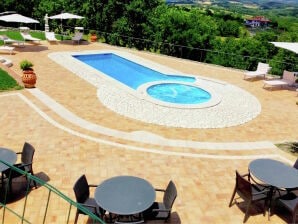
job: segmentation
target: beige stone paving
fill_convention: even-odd
[[[297,139],[297,134],[293,131],[298,123],[298,112],[296,103],[297,99],[295,91],[282,90],[276,91],[269,91],[262,88],[262,81],[257,81],[251,82],[242,80],[243,72],[230,69],[198,63],[191,62],[186,60],[177,59],[144,52],[130,51],[133,53],[152,60],[180,71],[196,75],[202,75],[223,80],[243,88],[258,97],[262,105],[262,113],[255,119],[245,124],[233,127],[222,129],[194,129],[172,128],[148,124],[124,117],[113,112],[103,106],[96,97],[96,88],[85,82],[65,69],[59,66],[47,57],[48,52],[68,50],[75,51],[89,49],[97,50],[114,48],[108,45],[96,44],[81,45],[79,46],[66,44],[52,45],[43,45],[39,46],[27,46],[24,48],[18,48],[19,52],[15,55],[11,56],[16,65],[12,68],[16,73],[20,74],[20,70],[17,63],[24,58],[29,58],[35,63],[34,67],[38,76],[38,80],[37,87],[74,113],[87,120],[109,127],[126,131],[132,131],[143,130],[152,132],[168,138],[179,139],[189,139],[197,141],[221,141],[225,142],[234,141],[259,141],[263,140],[280,141]],[[67,92],[65,87],[67,82]],[[279,128],[282,124],[283,128]]]
[[[153,147],[165,151],[180,151],[200,154],[238,156],[271,154],[278,155],[293,161],[296,159],[274,148],[261,150],[220,150],[188,149],[159,146],[127,141],[93,133],[71,124],[65,121],[42,104],[25,90],[16,92],[25,96],[46,114],[65,127],[95,139],[106,140],[106,143],[98,142],[73,135],[51,124],[44,119],[16,95],[8,96],[4,93],[0,93],[0,146],[7,147],[19,152],[25,140],[31,143],[37,148],[34,160],[34,169],[37,176],[49,178],[48,183],[56,187],[65,194],[74,199],[72,188],[74,182],[81,174],[85,173],[90,183],[98,183],[110,177],[118,175],[134,175],[147,179],[156,187],[163,188],[171,178],[176,183],[178,190],[178,197],[173,208],[173,215],[169,223],[241,223],[245,214],[235,205],[229,209],[228,204],[234,185],[234,172],[236,169],[246,173],[250,159],[232,159],[193,158],[132,151],[128,150],[128,146],[137,146],[147,148]],[[268,140],[272,141],[297,140],[298,109],[295,103],[297,99],[295,92],[286,90],[274,91],[263,90],[261,81],[250,82],[242,80],[242,72],[168,57],[141,52],[133,51],[131,52],[190,74],[203,75],[227,81],[245,89],[258,97],[262,105],[262,113],[255,119],[243,125],[222,129],[190,129],[172,128],[150,125],[120,116],[108,110],[97,100],[95,88],[56,64],[47,57],[48,52],[62,50],[104,49],[113,47],[101,44],[85,44],[80,46],[68,44],[49,45],[45,41],[39,46],[32,46],[28,45],[24,48],[17,48],[15,55],[9,56],[15,64],[12,68],[17,74],[21,74],[18,64],[21,60],[26,58],[33,61],[35,70],[38,76],[37,87],[77,115],[89,121],[112,128],[124,131],[146,130],[168,138],[211,142],[258,141]],[[41,223],[44,207],[44,203],[47,193],[44,189],[39,188],[32,191],[29,196],[26,214],[33,223]],[[52,208],[46,223],[62,223],[65,219],[67,206],[59,199],[54,197],[50,204]],[[279,215],[272,215],[270,222],[258,212],[253,212],[247,223],[286,223],[288,214],[283,211],[277,211]],[[22,206],[22,199],[8,205],[18,211]],[[17,223],[11,215],[7,215],[5,223]],[[80,223],[87,223],[87,217],[80,216]],[[119,142],[120,146],[114,146],[108,143]],[[71,219],[75,218],[72,213]]]

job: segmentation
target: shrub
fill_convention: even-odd
[[[96,30],[90,30],[90,34],[92,35],[96,35],[97,34]]]
[[[33,63],[27,60],[24,60],[20,62],[20,68],[23,70],[28,70],[32,69],[33,65]]]

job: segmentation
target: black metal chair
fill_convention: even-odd
[[[294,168],[297,169],[298,169],[298,157],[293,165]]]
[[[140,220],[138,221],[116,221],[113,223],[118,224],[139,224],[144,223],[144,220]]]
[[[23,146],[22,152],[20,152],[16,153],[21,155],[21,163],[14,164],[14,166],[32,175],[34,175],[32,164],[33,164],[33,157],[35,152],[35,148],[30,144],[26,142],[25,142]],[[24,175],[10,168],[9,168],[2,172],[2,175],[3,179],[8,179],[9,185],[9,189],[11,193],[12,190],[12,180],[15,178],[19,177],[24,176]],[[37,185],[35,181],[33,179],[34,186],[37,187]],[[25,177],[27,178],[26,174]]]
[[[177,190],[175,184],[171,180],[168,184],[166,189],[154,189],[157,191],[165,192],[164,193],[162,202],[154,202],[152,206],[148,209],[143,212],[144,221],[145,220],[153,220],[151,219],[158,220],[164,220],[165,222],[170,218],[171,212],[172,207],[177,196]]]
[[[229,206],[230,208],[233,204],[233,203],[236,193],[245,201],[247,201],[246,211],[245,214],[243,222],[244,224],[247,220],[249,215],[249,211],[252,204],[258,201],[264,200],[264,205],[263,210],[265,216],[265,208],[267,203],[268,197],[269,189],[259,188],[259,186],[250,182],[250,174],[240,175],[238,171],[236,169],[236,182],[234,190],[230,201]]]
[[[296,217],[298,214],[298,199],[297,195],[292,192],[290,192],[287,194],[282,196],[277,199],[278,203],[282,205],[284,207],[289,211],[291,212],[292,216],[292,221],[290,223],[296,224]]]
[[[83,206],[89,210],[91,212],[102,219],[104,218],[105,211],[97,205],[95,199],[90,197],[90,187],[97,187],[97,185],[88,184],[87,180],[85,175],[82,175],[76,182],[73,187],[77,203],[81,204]],[[77,209],[74,223],[76,224],[78,219],[79,214],[83,214],[86,215],[84,212],[79,209]]]

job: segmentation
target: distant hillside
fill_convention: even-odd
[[[166,0],[166,3],[171,4],[196,4],[211,5],[215,5],[224,7],[228,7],[231,5],[239,4],[243,7],[251,8],[268,9],[272,9],[289,7],[293,7],[298,9],[298,0]]]
[[[239,2],[245,4],[252,4],[250,3],[261,5],[261,6],[264,5],[271,5],[269,4],[278,5],[290,5],[294,6],[296,5],[297,7],[298,3],[298,0],[235,0],[235,2]],[[226,0],[222,0],[224,1]]]
[[[261,5],[263,4],[267,4],[272,2],[286,4],[298,4],[298,0],[234,0],[235,2],[248,3],[261,4]],[[220,1],[224,1],[226,0],[222,0]]]
[[[231,1],[227,0],[212,0],[210,1],[220,5],[221,4],[233,4],[237,3],[241,4],[245,7],[249,7],[251,5],[257,6],[262,9],[271,9],[278,8],[283,7],[281,8],[288,7],[298,7],[298,0],[235,0]]]

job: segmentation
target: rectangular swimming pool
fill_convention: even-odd
[[[194,77],[171,75],[167,75],[151,69],[142,65],[133,62],[117,55],[112,53],[103,53],[101,54],[77,55],[73,55],[73,57],[80,61],[85,63],[101,72],[122,83],[126,85],[131,88],[136,89],[145,83],[156,81],[171,81],[192,82],[196,82]]]

